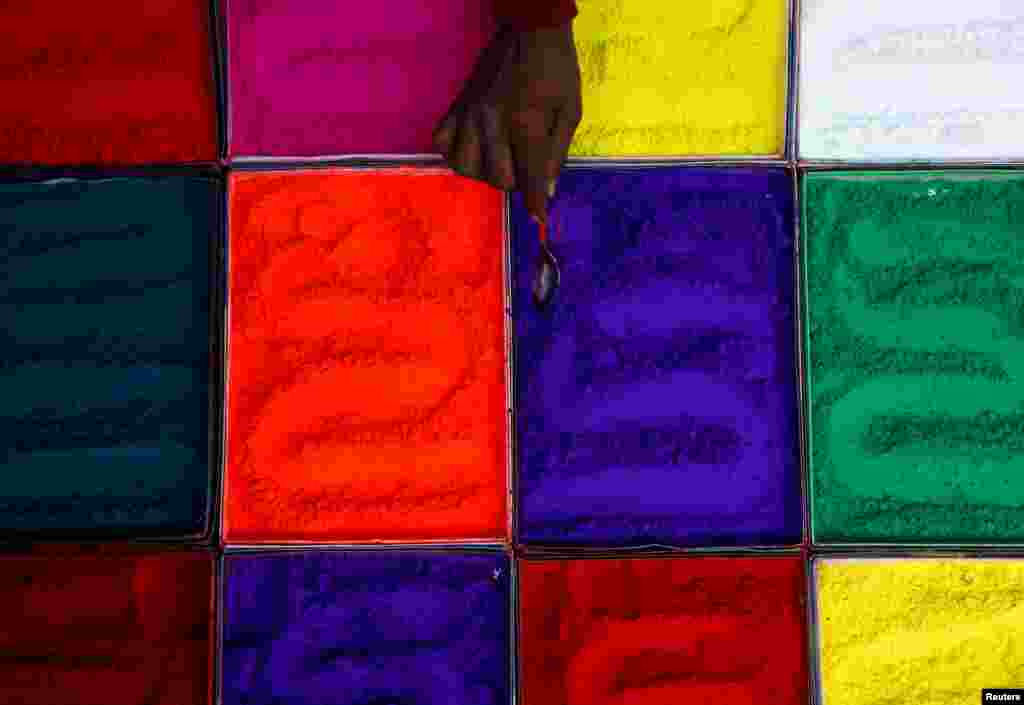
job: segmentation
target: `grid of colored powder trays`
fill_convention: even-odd
[[[983,689],[1024,687],[1024,134],[1024,111],[992,77],[1019,64],[1021,20],[1000,0],[958,4],[761,0],[582,2],[574,27],[586,113],[549,210],[548,244],[560,263],[560,285],[546,308],[531,296],[541,242],[520,198],[453,174],[433,152],[431,135],[497,27],[487,1],[399,1],[344,10],[332,1],[174,0],[111,3],[120,24],[64,0],[0,9],[12,38],[0,52],[0,80],[13,107],[0,116],[0,376],[0,592],[9,598],[0,630],[0,703],[88,705],[384,705],[568,705],[701,702],[870,705],[896,700],[976,701]]]

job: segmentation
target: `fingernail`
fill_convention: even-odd
[[[547,190],[549,199],[554,197],[556,190],[556,182],[555,178],[548,181],[548,188]]]

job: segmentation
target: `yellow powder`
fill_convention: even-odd
[[[578,0],[579,15],[574,25],[583,78],[583,118],[572,149],[574,156],[771,155],[782,154],[784,137],[788,18],[787,0]]]
[[[817,574],[821,671],[825,705],[890,705],[895,702],[922,705],[977,705],[982,688],[1021,687],[1024,683],[1024,560],[954,559],[903,559],[899,560],[832,560],[818,563]]]

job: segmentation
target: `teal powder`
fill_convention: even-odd
[[[954,172],[810,173],[803,183],[803,228],[809,456],[812,529],[815,542],[939,543],[1004,543],[1024,540],[1024,232],[1024,174],[994,171]]]

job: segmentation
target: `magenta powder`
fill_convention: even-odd
[[[228,60],[230,95],[230,156],[304,157],[349,154],[431,154],[431,134],[472,69],[474,61],[495,30],[489,1],[481,0],[390,0],[386,2],[340,2],[336,0],[224,0],[228,29]]]

